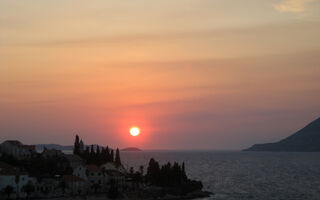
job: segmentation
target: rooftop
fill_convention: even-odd
[[[101,172],[101,170],[98,166],[94,165],[87,165],[85,166],[89,171],[100,172]]]

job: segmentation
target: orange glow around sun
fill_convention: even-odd
[[[132,127],[130,130],[130,134],[133,136],[138,136],[140,133],[140,129],[137,127]]]

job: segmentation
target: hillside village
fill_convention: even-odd
[[[126,195],[134,194],[154,196],[161,196],[168,192],[177,195],[185,194],[196,191],[201,191],[202,187],[202,182],[189,180],[186,175],[184,167],[184,162],[181,166],[177,163],[171,164],[169,163],[161,167],[153,158],[151,159],[146,174],[142,165],[136,173],[133,168],[125,169],[121,162],[120,153],[119,149],[114,150],[107,147],[93,146],[95,145],[86,146],[77,134],[75,140],[73,154],[66,154],[59,150],[44,148],[42,152],[37,152],[34,145],[25,145],[18,141],[6,140],[0,146],[0,199],[39,198],[46,198],[78,196],[82,196],[104,194],[110,198],[115,198]],[[159,192],[159,187],[165,188],[170,187],[170,190],[162,191]],[[140,191],[149,191],[144,193]],[[205,195],[201,192],[200,195]]]
[[[114,156],[114,150],[108,148],[103,148],[91,146],[91,149],[85,146],[82,140],[80,142],[78,136],[76,136],[74,154],[66,154],[59,150],[45,148],[41,153],[36,152],[35,145],[25,145],[18,141],[7,140],[0,145],[0,187],[1,195],[9,198],[44,197],[56,197],[68,195],[83,195],[95,193],[110,192],[110,188],[112,184],[119,190],[123,189],[125,185],[125,178],[129,179],[127,172],[121,163],[119,150],[117,149]]]

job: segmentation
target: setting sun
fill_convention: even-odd
[[[133,136],[138,136],[140,133],[140,129],[136,127],[132,127],[130,130],[130,134]]]

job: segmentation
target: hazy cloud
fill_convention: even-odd
[[[275,9],[281,12],[285,12],[300,13],[305,11],[306,7],[307,4],[313,2],[317,0],[284,0],[279,3],[275,4],[274,7]]]

